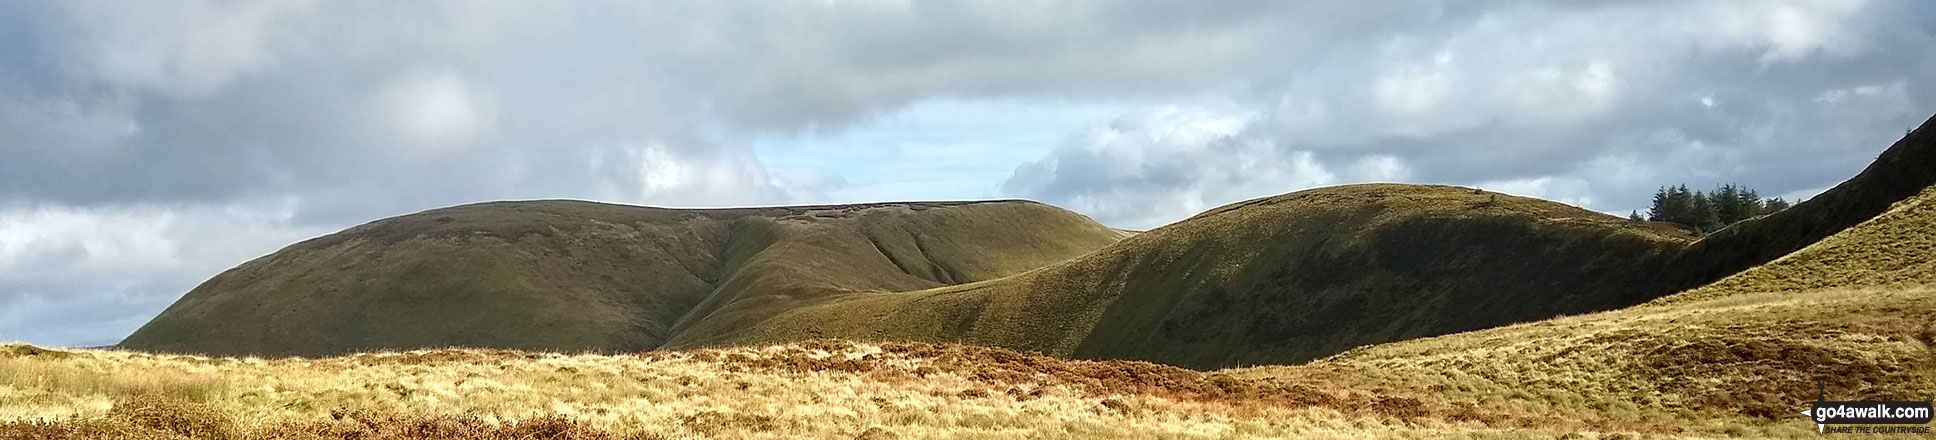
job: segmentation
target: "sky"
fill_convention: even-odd
[[[380,218],[455,204],[504,199],[564,198],[676,207],[1004,198],[1027,198],[1065,207],[1115,227],[1145,230],[1227,203],[1321,186],[1361,182],[1449,183],[1546,198],[1619,215],[1642,208],[1659,185],[1741,183],[1767,194],[1803,199],[1857,172],[1898,137],[1936,112],[1936,3],[1916,1],[1699,0],[1276,2],[814,0],[810,1],[274,1],[0,1],[0,340],[71,346],[114,344],[194,286],[221,271],[299,240]]]

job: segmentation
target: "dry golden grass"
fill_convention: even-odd
[[[1816,381],[1825,381],[1829,397],[1846,400],[1919,400],[1936,387],[1936,321],[1936,288],[1829,289],[1751,294],[1664,306],[1647,306],[1361,348],[1304,366],[1252,368],[1228,372],[1246,379],[1320,377],[1337,380],[1336,386],[1420,398],[1446,405],[1475,407],[1542,418],[1536,424],[1548,428],[1791,437],[1815,437],[1814,426],[1792,413],[1816,398]]]
[[[0,347],[0,438],[732,438],[1606,438],[1813,437],[1813,426],[1790,412],[1814,398],[1813,380],[1827,380],[1833,398],[1906,399],[1935,388],[1936,289],[1911,288],[1755,294],[1665,306],[1650,306],[1369,347],[1305,365],[1203,372],[1132,361],[1075,361],[990,348],[939,344],[885,344],[821,341],[784,345],[617,356],[467,349],[425,350],[315,359],[213,358],[95,350],[46,350],[20,345]]]
[[[795,345],[622,356],[578,355],[475,350],[433,350],[318,359],[210,358],[92,350],[52,351],[14,345],[0,351],[0,377],[12,378],[0,386],[0,439],[25,438],[1146,438],[1549,438],[1557,432],[1456,419],[1416,400],[1342,389],[1333,391],[1291,381],[1248,380],[1145,363],[1070,361],[1000,350],[947,345],[817,342]]]

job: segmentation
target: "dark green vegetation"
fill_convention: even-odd
[[[1625,307],[1703,285],[1793,252],[1878,215],[1936,182],[1936,139],[1926,124],[1888,149],[1863,173],[1809,201],[1697,237],[1671,224],[1627,220],[1553,202],[1447,186],[1359,185],[1316,189],[1229,205],[1132,237],[1057,208],[1027,202],[927,203],[722,210],[672,210],[574,202],[510,202],[461,206],[380,221],[296,245],[239,267],[201,285],[122,345],[127,348],[224,354],[322,354],[374,349],[456,345],[534,349],[623,351],[782,342],[824,338],[966,342],[1084,358],[1140,359],[1196,367],[1302,362],[1365,345]]]
[[[1648,215],[1644,220],[1674,223],[1704,232],[1711,232],[1744,220],[1788,208],[1790,203],[1780,198],[1762,199],[1755,190],[1731,184],[1724,185],[1710,192],[1690,191],[1685,184],[1674,187],[1663,187],[1655,193]],[[1630,216],[1630,220],[1643,220],[1637,212]]]
[[[199,286],[123,342],[122,348],[214,354],[312,355],[418,347],[475,346],[549,350],[639,351],[655,348],[688,327],[729,333],[739,323],[819,297],[860,291],[904,291],[997,278],[1079,255],[1117,240],[1123,235],[1074,213],[1041,204],[1020,201],[907,203],[746,209],[678,210],[569,201],[532,201],[466,205],[381,220],[297,244],[234,268]]]

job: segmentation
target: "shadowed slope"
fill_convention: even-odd
[[[220,354],[317,355],[380,349],[455,346],[558,350],[642,351],[658,347],[682,327],[754,316],[801,299],[852,291],[913,290],[999,277],[1081,254],[1119,239],[1121,234],[1073,213],[1028,201],[938,202],[768,208],[680,210],[568,201],[491,202],[441,209],[377,221],[298,244],[227,271],[196,288],[121,344],[134,349]]]
[[[833,298],[788,311],[717,343],[786,341],[809,336],[960,341],[1089,358],[1129,358],[1200,367],[1308,360],[1363,344],[1458,331],[1634,304],[1670,292],[1671,286],[1646,276],[1659,270],[1692,237],[1658,224],[1636,223],[1557,203],[1454,187],[1377,184],[1323,188],[1229,205],[1128,239],[1083,257],[1004,279],[917,292]]]

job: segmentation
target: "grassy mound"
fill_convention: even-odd
[[[122,343],[123,347],[156,351],[217,354],[320,355],[373,350],[457,346],[579,351],[638,351],[655,349],[684,329],[728,328],[799,301],[851,292],[914,290],[1001,277],[1082,254],[1119,239],[1123,234],[1063,209],[1022,201],[904,203],[735,209],[679,210],[569,201],[489,202],[441,209],[377,221],[298,244],[238,266],[197,287]]]
[[[1693,238],[1663,225],[1633,222],[1553,202],[1446,186],[1373,184],[1323,188],[1234,204],[1138,235],[1091,254],[1008,278],[921,291],[837,297],[791,309],[716,343],[760,343],[826,337],[966,342],[1087,358],[1139,359],[1195,367],[1299,362],[1363,345],[1631,305],[1671,292],[1674,286],[1647,275],[1660,271]]]

